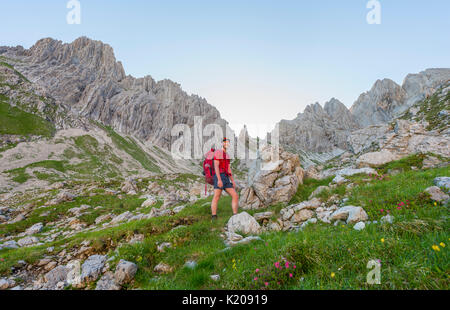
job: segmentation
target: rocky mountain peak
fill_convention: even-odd
[[[424,99],[432,94],[442,85],[450,79],[450,69],[445,68],[439,69],[428,69],[417,74],[410,74],[406,76],[402,86],[389,79],[377,80],[369,92],[361,94],[350,110],[356,120],[361,127],[384,124],[399,116],[414,104]]]
[[[180,84],[167,79],[157,82],[150,76],[136,78],[126,75],[121,62],[116,60],[113,49],[110,45],[84,37],[80,37],[71,43],[67,43],[49,38],[41,39],[28,50],[6,47],[0,48],[0,54],[21,61],[14,65],[21,72],[31,81],[37,84],[47,91],[48,95],[56,99],[56,103],[68,105],[75,114],[99,121],[124,133],[134,135],[142,140],[150,142],[168,149],[171,144],[171,130],[175,124],[183,124],[194,125],[194,116],[202,116],[204,125],[215,123],[225,127],[227,122],[221,118],[219,111],[204,99],[196,95],[189,95],[181,88]]]

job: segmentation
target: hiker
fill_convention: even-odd
[[[232,207],[233,215],[236,215],[238,212],[238,202],[239,198],[236,191],[236,187],[231,168],[229,155],[225,152],[229,146],[230,140],[224,137],[221,150],[215,150],[213,159],[214,173],[214,196],[212,200],[211,206],[212,214],[212,220],[217,220],[217,208],[219,199],[224,189],[232,198]]]

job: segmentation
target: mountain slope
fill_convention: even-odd
[[[0,159],[0,193],[10,193],[37,188],[44,188],[58,181],[73,180],[90,180],[121,179],[131,176],[146,176],[161,173],[199,173],[200,169],[196,162],[174,160],[168,151],[149,142],[145,143],[130,135],[120,134],[111,128],[100,123],[76,114],[63,104],[57,104],[53,97],[45,96],[46,92],[41,86],[26,79],[15,67],[10,64],[11,60],[3,57],[3,61],[0,65]]]

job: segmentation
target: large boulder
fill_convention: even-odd
[[[400,157],[399,156],[393,153],[388,150],[381,150],[383,151],[375,152],[370,152],[362,155],[358,158],[357,163],[360,167],[378,167],[390,162],[396,160]]]
[[[117,266],[114,274],[114,278],[117,284],[122,285],[130,282],[133,280],[136,273],[138,269],[137,265],[133,263],[122,259]]]
[[[243,212],[236,215],[232,216],[228,222],[227,226],[228,232],[233,233],[253,234],[257,234],[261,231],[261,227],[258,223],[255,218],[250,215],[246,212]]]
[[[39,241],[40,240],[36,237],[30,236],[23,238],[19,240],[18,240],[17,244],[22,247],[25,247],[34,245],[38,243]]]
[[[439,187],[444,189],[448,192],[446,193],[450,193],[450,177],[438,177],[434,179],[434,184]]]
[[[258,209],[266,207],[272,204],[289,201],[297,191],[299,185],[303,183],[303,178],[304,172],[300,165],[300,160],[298,156],[284,151],[280,148],[278,150],[274,147],[266,144],[258,154],[258,157],[249,172],[248,181],[248,186],[241,191],[240,204],[244,209]]]
[[[373,147],[377,149],[377,152],[360,157],[360,164],[364,164],[367,161],[373,162],[387,161],[389,157],[394,158],[397,160],[412,154],[419,153],[432,153],[446,157],[450,157],[450,149],[448,146],[450,143],[450,138],[449,133],[433,131],[428,131],[426,124],[401,119],[397,119],[392,126],[386,124],[371,126],[353,132],[349,137],[347,141],[352,152],[356,154],[373,151]]]
[[[83,263],[82,267],[81,276],[81,280],[86,283],[89,282],[97,280],[101,273],[106,261],[106,256],[98,255],[92,255]]]
[[[70,270],[65,266],[60,265],[56,267],[44,275],[45,285],[47,288],[51,289],[55,289],[58,283],[62,282],[66,282],[67,276]]]
[[[121,287],[116,281],[114,278],[114,274],[111,272],[106,272],[100,279],[97,283],[96,286],[95,290],[106,290],[108,291],[119,290],[122,288]]]
[[[450,199],[450,196],[443,192],[440,188],[436,186],[433,186],[426,189],[425,192],[429,194],[431,199],[434,201],[441,202],[445,202]]]
[[[31,235],[36,234],[42,231],[42,230],[44,226],[42,223],[37,223],[32,226],[25,231],[25,235]]]
[[[355,206],[345,206],[335,211],[330,217],[331,221],[335,221],[340,220],[346,221],[347,224],[355,224],[362,221],[366,221],[368,220],[368,216],[366,212],[365,212],[363,208]]]

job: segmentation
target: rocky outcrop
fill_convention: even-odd
[[[243,212],[236,215],[232,216],[229,220],[227,224],[227,231],[230,233],[257,234],[260,232],[260,226],[254,217],[253,217],[246,212]]]
[[[388,150],[381,150],[383,151],[375,152],[371,152],[361,155],[357,160],[357,162],[358,166],[363,167],[367,166],[368,167],[378,167],[385,164],[395,160],[399,158],[399,157]]]
[[[283,120],[279,123],[280,143],[288,150],[293,152],[306,153],[310,158],[315,156],[309,152],[322,154],[339,150],[350,150],[357,154],[363,149],[355,148],[355,144],[364,145],[364,149],[369,148],[388,127],[388,123],[399,117],[414,105],[430,96],[448,83],[450,79],[450,68],[428,69],[417,74],[411,74],[406,77],[402,86],[389,79],[377,80],[371,90],[360,95],[349,110],[340,102],[334,98],[325,104],[323,109],[318,103],[309,106],[293,120]],[[350,135],[355,131],[359,132],[357,137]],[[448,112],[444,111],[443,117],[447,117]]]
[[[383,79],[376,82],[370,91],[361,94],[350,110],[353,115],[360,126],[361,127],[365,127],[371,125],[383,124],[392,120],[392,116],[399,113],[404,112],[403,105],[407,97],[407,95],[404,89],[393,81],[389,79]]]
[[[363,155],[359,162],[363,164],[366,160],[380,155],[380,151],[383,155],[389,154],[389,159],[393,160],[401,158],[414,153],[433,153],[450,158],[450,150],[448,146],[450,143],[450,134],[426,130],[426,124],[401,119],[397,119],[393,126],[382,125],[374,127],[374,126],[353,132],[348,139],[349,144],[354,153],[362,153],[369,150],[374,147],[379,151],[375,154]],[[383,156],[382,162],[388,162],[388,158]],[[372,132],[372,136],[367,133],[376,128]]]
[[[333,97],[330,101],[326,102],[323,108],[319,103],[307,106],[303,113],[299,113],[294,120],[282,120],[279,124],[280,144],[289,150],[302,150],[318,152],[328,152],[336,148],[347,149],[347,138],[351,131],[358,128],[350,112],[343,103]]]
[[[257,209],[281,202],[288,202],[296,192],[299,185],[303,183],[303,178],[304,172],[300,165],[300,161],[298,156],[282,150],[281,148],[277,149],[270,145],[266,145],[260,152],[257,159],[249,172],[248,181],[248,185],[241,191],[240,206],[246,209]]]
[[[440,69],[428,69],[417,74],[409,74],[405,79],[402,86],[389,79],[378,80],[369,92],[361,94],[350,110],[354,118],[361,127],[366,127],[372,125],[378,125],[389,122],[400,115],[413,105],[422,100],[428,97],[438,90],[442,85],[450,79],[450,69],[446,68]]]
[[[445,202],[449,200],[450,198],[450,196],[445,193],[437,186],[433,186],[428,188],[425,190],[425,193],[429,194],[431,199],[434,201],[441,202]]]
[[[439,187],[442,188],[448,192],[446,193],[450,193],[450,177],[438,177],[433,180],[434,184]]]

